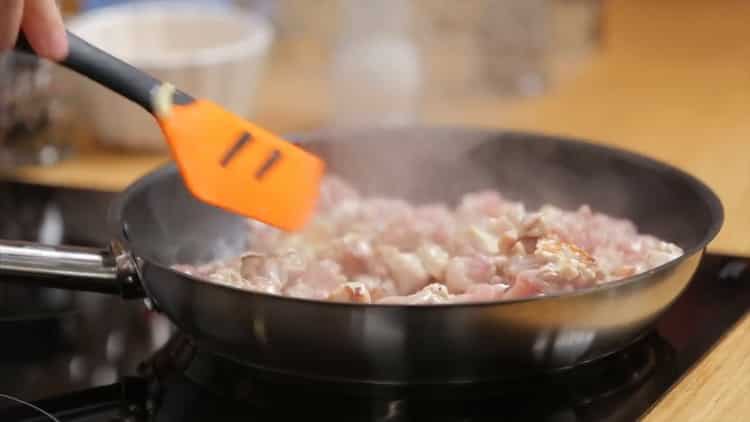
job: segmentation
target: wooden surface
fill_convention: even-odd
[[[645,422],[732,421],[745,421],[750,420],[750,361],[748,357],[750,350],[750,316],[746,316],[726,338],[692,371],[644,418]]]

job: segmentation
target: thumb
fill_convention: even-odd
[[[22,16],[24,5],[24,0],[2,0],[0,3],[0,51],[13,48],[16,41]]]

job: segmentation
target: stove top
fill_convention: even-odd
[[[646,412],[747,312],[750,301],[750,260],[708,254],[687,290],[659,320],[651,333],[625,350],[601,360],[566,371],[498,384],[484,384],[461,387],[344,387],[269,376],[206,353],[175,331],[163,317],[149,312],[138,303],[124,303],[119,300],[84,294],[77,298],[75,312],[28,321],[0,321],[0,335],[7,339],[0,351],[0,393],[27,400],[64,421],[137,421],[276,420],[281,417],[335,420],[375,420],[486,421],[499,419],[547,421],[633,421]],[[0,421],[39,421],[50,420],[31,408],[0,397]]]

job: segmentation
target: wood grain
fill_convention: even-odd
[[[644,418],[644,422],[667,422],[678,421],[682,422],[739,421],[750,421],[750,358],[750,314],[739,322],[736,326],[702,362],[697,366],[659,403]]]

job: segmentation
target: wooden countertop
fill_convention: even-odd
[[[689,373],[682,381],[678,383],[666,397],[652,409],[644,419],[645,422],[679,422],[735,421],[750,420],[750,359],[747,354],[750,350],[750,316],[746,316],[736,326],[700,364]]]
[[[584,137],[635,150],[677,165],[703,179],[718,192],[726,208],[726,225],[710,247],[711,251],[750,256],[750,62],[750,2],[739,0],[706,1],[698,0],[615,0],[606,2],[605,49],[586,64],[578,76],[541,97],[511,103],[492,98],[455,99],[449,103],[428,106],[425,118],[431,122],[518,128]],[[750,360],[750,320],[746,317],[648,416],[647,421],[720,420],[750,420]],[[161,155],[130,156],[96,147],[85,147],[76,158],[49,168],[23,168],[10,176],[27,182],[117,191],[167,159]],[[257,121],[280,132],[307,130],[326,123],[326,90],[324,80],[304,80],[274,64],[261,93]]]

